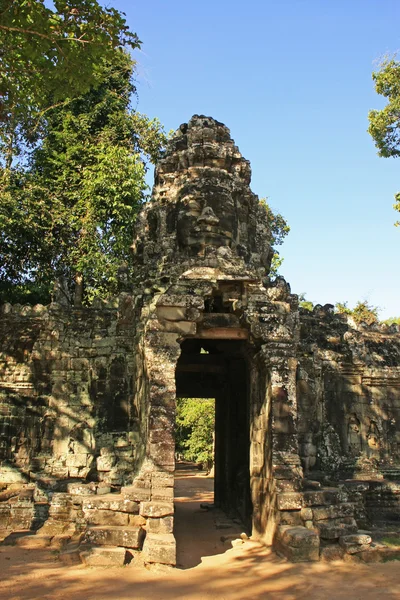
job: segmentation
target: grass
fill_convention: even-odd
[[[381,540],[382,543],[391,548],[395,548],[400,546],[400,535],[394,535],[390,536],[382,537]]]

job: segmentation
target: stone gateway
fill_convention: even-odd
[[[312,312],[299,309],[298,300],[282,277],[271,281],[268,275],[272,258],[271,233],[265,209],[250,188],[250,164],[240,153],[225,126],[209,117],[195,116],[179,128],[157,166],[152,197],[138,216],[133,244],[134,278],[128,282],[121,269],[121,293],[117,299],[78,309],[55,301],[48,306],[2,305],[0,323],[0,530],[30,529],[55,548],[78,538],[81,558],[89,564],[115,564],[124,560],[126,550],[142,549],[146,562],[175,565],[174,511],[175,405],[177,397],[216,398],[215,452],[215,502],[225,510],[237,513],[256,539],[273,546],[292,561],[313,560],[369,551],[372,539],[359,531],[380,522],[389,523],[400,520],[400,336],[398,327],[356,325],[345,315],[335,315],[332,305],[316,306]]]

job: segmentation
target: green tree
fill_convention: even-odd
[[[271,246],[272,245],[274,252],[271,265],[270,276],[275,277],[277,276],[284,259],[280,255],[279,251],[277,250],[277,246],[280,246],[290,231],[290,227],[284,217],[279,213],[274,213],[268,203],[266,198],[260,198],[260,205],[265,209],[266,218],[270,227],[272,240]]]
[[[48,8],[43,0],[2,0],[0,8],[0,151],[5,166],[9,168],[23,146],[36,140],[41,118],[50,107],[63,103],[75,96],[85,93],[92,87],[100,83],[104,61],[111,63],[116,49],[124,47],[136,48],[141,46],[136,33],[130,32],[122,13],[112,8],[104,8],[95,0],[53,0],[54,9]]]
[[[368,131],[374,140],[375,144],[378,149],[378,155],[384,157],[400,157],[400,62],[394,59],[387,59],[382,62],[378,71],[374,72],[372,76],[375,83],[375,88],[378,94],[387,99],[387,105],[381,110],[371,110],[369,113],[369,121],[370,123]],[[395,210],[400,212],[400,193],[396,193],[395,198],[396,202],[393,206]],[[400,225],[399,220],[395,225]]]
[[[378,322],[378,318],[379,308],[373,306],[364,300],[365,301],[358,301],[353,309],[349,308],[347,302],[341,303],[336,303],[335,308],[336,312],[340,314],[347,314],[351,316],[357,324],[363,322],[369,325],[371,325]]]
[[[400,317],[391,317],[381,322],[385,323],[383,324],[389,325],[389,326],[393,324],[398,325],[400,325]]]
[[[312,311],[314,307],[313,303],[310,301],[306,300],[306,295],[305,293],[301,293],[300,295],[299,293],[299,306],[309,311]]]
[[[214,452],[213,443],[213,437],[215,425],[215,399],[185,398],[178,398],[176,409],[176,430],[175,434],[176,446],[176,450],[187,460],[202,464],[210,469],[213,462],[213,456]]]
[[[36,299],[38,290],[44,291],[48,296],[55,279],[63,278],[70,289],[75,281],[75,304],[81,303],[85,283],[85,299],[90,300],[95,296],[104,296],[116,291],[118,269],[122,262],[129,263],[134,219],[148,189],[145,183],[146,162],[155,160],[166,138],[159,123],[129,109],[130,96],[134,91],[132,80],[134,63],[125,52],[116,49],[112,62],[104,61],[102,66],[101,83],[82,96],[48,113],[40,146],[32,152],[28,170],[11,169],[3,179],[2,205],[0,211],[0,281],[3,285],[3,297],[9,297],[12,289],[19,294],[23,288]]]

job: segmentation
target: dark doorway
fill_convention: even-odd
[[[176,394],[178,398],[215,398],[215,460],[214,503],[229,515],[239,517],[247,529],[251,531],[252,509],[250,491],[250,478],[249,463],[250,455],[248,362],[247,358],[248,344],[245,340],[187,339],[181,345],[182,351],[176,367]]]

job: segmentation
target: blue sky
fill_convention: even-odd
[[[138,65],[138,110],[161,120],[167,130],[175,129],[195,113],[209,115],[227,124],[241,152],[252,164],[252,190],[260,196],[267,197],[273,209],[282,213],[291,226],[291,231],[281,250],[285,260],[280,270],[290,284],[294,293],[306,293],[307,299],[323,304],[347,300],[350,305],[365,299],[381,308],[380,318],[400,315],[399,255],[400,251],[400,229],[393,225],[399,214],[393,210],[394,194],[400,190],[400,160],[379,158],[372,140],[367,132],[369,109],[383,107],[385,101],[375,93],[371,75],[381,58],[400,49],[400,2],[396,0],[232,0],[204,0],[200,2],[176,0],[110,0],[111,5],[126,13],[128,23],[143,42],[142,50],[135,55]]]

